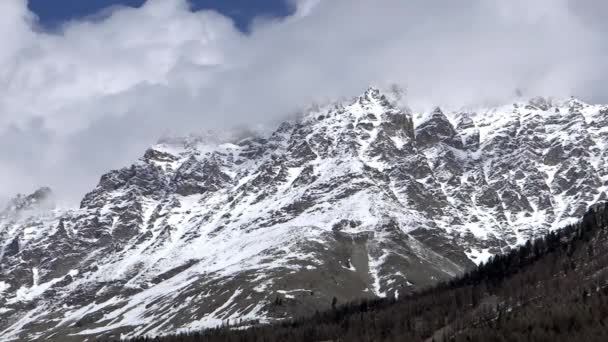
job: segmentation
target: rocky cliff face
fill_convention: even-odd
[[[222,139],[211,136],[166,140],[151,148],[132,166],[103,175],[97,187],[83,198],[79,209],[63,210],[51,209],[48,189],[15,200],[0,216],[0,336],[6,339],[81,340],[88,336],[114,337],[166,333],[230,323],[243,325],[305,314],[330,307],[334,296],[339,302],[367,296],[397,296],[457,275],[494,254],[581,216],[588,206],[605,197],[607,176],[608,107],[588,105],[574,99],[560,101],[538,98],[512,105],[474,112],[445,113],[438,108],[414,123],[411,113],[374,88],[356,99],[315,110],[298,121],[284,123],[271,134],[240,139]]]

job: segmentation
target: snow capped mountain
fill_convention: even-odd
[[[227,320],[236,325],[308,314],[331,306],[334,296],[341,302],[367,296],[396,296],[455,276],[493,255],[580,217],[588,206],[605,197],[608,178],[608,107],[586,104],[577,100],[534,99],[507,106],[471,112],[444,113],[439,107],[419,121],[389,95],[372,88],[357,98],[313,110],[297,121],[285,122],[270,134],[239,139],[212,135],[160,141],[129,167],[107,173],[75,210],[53,209],[48,188],[13,201],[0,217],[0,335],[7,339],[81,340],[84,336],[128,336],[169,333],[218,325]]]

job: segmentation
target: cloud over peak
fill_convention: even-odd
[[[5,39],[0,50],[0,145],[0,193],[6,196],[48,184],[75,201],[94,185],[102,172],[127,164],[141,154],[145,147],[169,131],[181,135],[198,130],[271,122],[281,118],[313,100],[355,95],[371,83],[397,82],[408,86],[408,99],[414,109],[439,105],[463,105],[479,102],[508,100],[516,88],[538,95],[577,95],[591,101],[608,101],[602,87],[608,78],[604,61],[608,53],[603,34],[608,28],[599,17],[598,1],[548,0],[529,1],[437,0],[331,0],[294,0],[295,14],[284,19],[258,19],[247,35],[237,30],[230,19],[211,11],[191,12],[186,0],[149,0],[140,8],[115,8],[101,16],[67,23],[57,33],[39,30],[35,16],[28,11],[26,0],[5,0],[0,3],[0,33]]]

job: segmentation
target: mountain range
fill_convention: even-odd
[[[461,275],[490,258],[567,224],[577,222],[591,205],[606,198],[608,175],[608,106],[587,104],[577,99],[531,98],[502,106],[472,110],[415,112],[403,105],[398,93],[371,88],[354,99],[321,105],[265,134],[204,134],[161,140],[130,166],[103,174],[97,186],[83,198],[78,208],[59,208],[54,205],[53,192],[45,187],[28,196],[16,196],[0,214],[0,336],[8,340],[36,340],[79,341],[85,338],[114,338],[182,332],[229,323],[244,326],[302,316],[359,298],[399,297]]]

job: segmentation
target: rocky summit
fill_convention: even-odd
[[[377,296],[399,296],[459,275],[496,254],[579,218],[591,204],[606,198],[608,175],[608,106],[589,105],[573,98],[564,100],[536,98],[500,107],[469,111],[414,113],[399,103],[398,96],[371,88],[358,98],[313,109],[301,118],[283,123],[271,133],[238,138],[207,135],[165,139],[152,147],[131,166],[105,174],[94,189],[83,198],[79,208],[63,209],[54,206],[50,189],[42,189],[29,196],[17,196],[0,215],[0,335],[5,340],[52,340],[61,341],[166,334],[226,324],[245,326],[310,314],[353,299]]]

